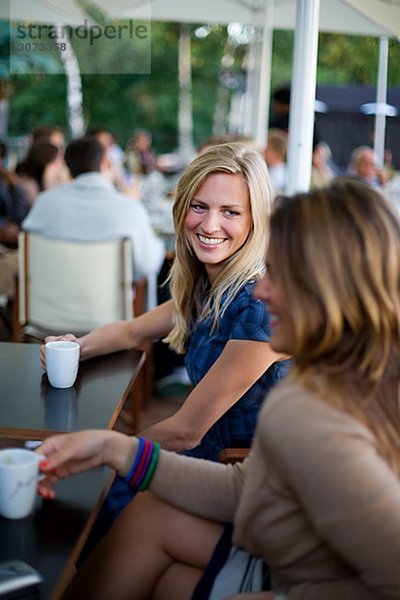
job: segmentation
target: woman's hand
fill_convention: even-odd
[[[49,336],[44,339],[44,343],[41,345],[40,350],[40,357],[41,365],[44,370],[46,370],[45,346],[48,342],[57,341],[71,341],[76,342],[80,344],[80,341],[72,334],[64,334],[66,335],[58,336]]]
[[[174,324],[173,313],[173,305],[171,299],[153,309],[133,319],[114,322],[99,327],[78,339],[70,333],[57,337],[53,336],[45,337],[44,343],[57,340],[78,342],[80,346],[80,361],[86,360],[95,357],[133,348],[141,349],[144,343],[164,337],[170,332]],[[43,344],[40,350],[42,367],[46,370],[45,355],[45,348]]]
[[[53,488],[54,484],[60,479],[103,465],[107,465],[119,471],[121,475],[126,475],[132,463],[138,443],[136,438],[131,438],[115,431],[103,430],[88,430],[54,436],[46,439],[36,451],[47,458],[40,463],[41,472],[46,476],[38,485],[39,494],[47,498],[54,498],[55,494]]]

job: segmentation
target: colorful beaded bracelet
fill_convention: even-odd
[[[145,443],[145,439],[143,438],[138,438],[139,444],[133,464],[128,474],[124,479],[128,484],[136,471],[138,464],[142,454],[144,445]]]
[[[151,461],[148,468],[143,480],[138,489],[142,491],[146,490],[149,486],[157,466],[160,452],[160,444],[155,441],[152,454]]]
[[[156,468],[160,452],[160,444],[156,442],[151,442],[142,438],[138,438],[139,444],[133,464],[128,474],[124,479],[132,487],[142,491],[148,488]]]

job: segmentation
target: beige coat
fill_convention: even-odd
[[[362,600],[400,598],[400,482],[377,451],[375,438],[361,423],[315,398],[311,393],[288,379],[276,387],[270,394],[261,413],[252,454],[242,465],[227,466],[163,452],[151,487],[158,495],[195,514],[221,522],[234,521],[234,543],[263,558],[272,569],[274,585],[291,585],[290,600]]]

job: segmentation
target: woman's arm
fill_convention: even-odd
[[[89,358],[100,355],[132,348],[140,348],[143,343],[163,337],[169,333],[173,326],[173,308],[172,301],[168,301],[153,309],[129,321],[122,321],[106,325],[96,329],[89,334],[79,339],[81,346],[81,355],[83,359]]]
[[[214,423],[232,406],[241,398],[244,394],[280,356],[272,350],[269,343],[249,340],[230,340],[226,345],[221,355],[199,383],[190,394],[180,409],[171,417],[152,426],[141,432],[141,436],[160,442],[163,448],[176,451],[182,451],[191,449],[198,445],[201,439]]]
[[[83,360],[97,356],[111,353],[132,348],[140,348],[146,341],[150,341],[161,338],[168,334],[173,326],[173,308],[172,301],[168,301],[150,311],[131,320],[111,323],[97,328],[88,334],[78,339],[70,333],[59,337],[50,336],[45,339],[45,343],[58,339],[67,339],[76,341],[81,345],[80,359]],[[41,348],[41,357],[42,365],[45,369],[45,362],[44,345]]]
[[[40,191],[38,183],[32,178],[28,176],[21,176],[20,181],[20,185],[23,190],[28,202],[29,206],[33,205]]]
[[[38,484],[38,490],[41,495],[47,498],[54,498],[53,485],[60,479],[103,465],[107,465],[118,471],[122,476],[126,476],[130,468],[138,446],[138,439],[117,432],[108,430],[88,430],[61,435],[53,436],[45,440],[37,451],[47,457],[40,464],[42,472],[48,477]]]
[[[162,451],[149,489],[155,494],[176,506],[198,515],[222,521],[232,521],[233,517],[245,478],[246,464],[226,465],[179,455],[175,453]],[[47,458],[40,463],[41,470],[47,477],[38,484],[38,491],[44,498],[55,498],[54,487],[58,480],[103,465],[107,465],[115,469],[123,477],[127,476],[135,460],[139,442],[136,437],[130,437],[118,432],[106,430],[87,430],[48,437],[36,451]]]

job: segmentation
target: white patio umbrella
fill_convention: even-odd
[[[112,0],[94,0],[90,3],[97,6],[112,17],[150,19],[156,21],[227,24],[233,22],[247,23],[263,25],[265,21],[264,9],[269,0],[187,0]],[[320,14],[318,24],[320,31],[349,33],[363,35],[379,35],[400,36],[400,0],[320,0]],[[47,23],[59,22],[67,24],[81,24],[86,16],[76,0],[4,0],[0,0],[0,18],[22,20]],[[273,0],[273,28],[293,29],[295,25],[297,0]]]

